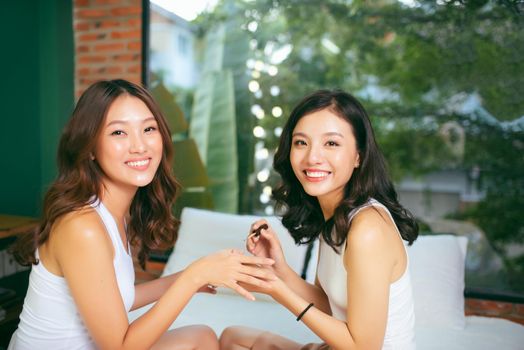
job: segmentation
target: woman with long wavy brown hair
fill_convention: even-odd
[[[251,300],[252,295],[236,283],[243,282],[263,285],[270,274],[257,267],[273,263],[270,259],[245,256],[233,250],[219,252],[197,260],[181,272],[135,286],[131,248],[136,249],[141,266],[152,248],[175,244],[179,222],[170,212],[179,187],[172,174],[173,147],[167,123],[150,94],[140,86],[123,80],[96,82],[82,94],[60,140],[58,155],[58,176],[45,196],[42,223],[38,229],[15,247],[15,256],[19,262],[32,266],[28,290],[18,328],[11,339],[10,349],[132,349],[167,348],[218,349],[217,337],[209,327],[191,326],[165,332],[196,291],[214,292],[213,286],[228,286]],[[156,301],[155,305],[141,317],[129,324],[126,312]]]

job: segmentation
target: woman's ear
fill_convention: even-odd
[[[358,168],[359,168],[360,164],[360,155],[358,152],[356,156],[355,166],[353,167]]]

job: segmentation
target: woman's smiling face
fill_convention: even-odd
[[[113,185],[126,186],[135,190],[139,187],[148,185],[154,177],[162,157],[163,145],[157,122],[153,114],[140,99],[129,95],[122,95],[115,100],[108,110],[101,133],[98,139],[95,154],[95,158],[104,173],[103,183],[107,188]]]
[[[308,195],[317,197],[324,213],[333,210],[343,198],[344,188],[351,177],[355,168],[359,166],[359,156],[352,127],[348,122],[334,113],[328,108],[305,115],[297,123],[292,133],[292,143],[290,153],[290,162],[295,175]]]

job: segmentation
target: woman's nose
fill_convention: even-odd
[[[145,152],[146,149],[146,145],[143,139],[143,137],[140,133],[140,135],[134,135],[131,137],[130,152],[133,153],[141,153]]]
[[[323,153],[321,148],[314,145],[310,147],[307,155],[307,159],[310,164],[317,164],[322,162],[323,158]]]

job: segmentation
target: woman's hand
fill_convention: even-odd
[[[281,295],[289,292],[289,288],[282,279],[277,276],[270,280],[266,280],[266,283],[263,285],[253,285],[245,283],[239,283],[242,287],[250,292],[260,293],[265,294],[270,296],[274,299],[278,301]],[[271,267],[264,268],[271,270]]]
[[[196,292],[201,293],[215,294],[217,293],[216,288],[216,286],[209,284],[207,284],[203,286]]]
[[[193,281],[199,286],[205,286],[209,285],[217,287],[219,286],[231,288],[241,295],[251,300],[255,300],[254,296],[245,289],[239,285],[239,282],[259,287],[268,287],[267,282],[276,278],[270,269],[263,268],[275,264],[273,260],[265,257],[247,256],[234,249],[228,249],[204,257],[196,261],[187,267],[184,273],[191,274]],[[203,287],[199,287],[201,292]]]
[[[278,276],[282,272],[287,265],[281,245],[278,237],[266,220],[261,219],[251,225],[251,229],[246,241],[246,249],[252,254],[256,256],[270,258],[275,261],[273,268]]]

